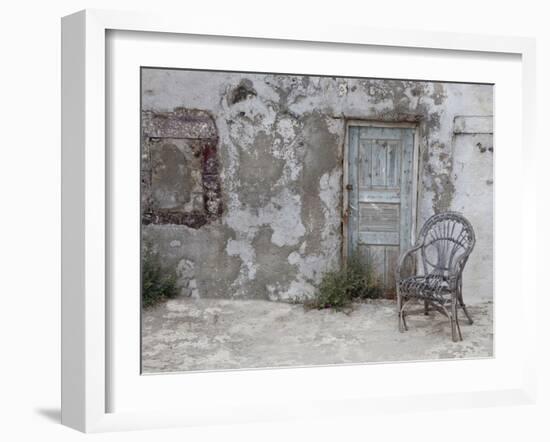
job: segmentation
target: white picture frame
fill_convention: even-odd
[[[317,416],[367,414],[375,410],[391,412],[414,409],[427,409],[533,403],[535,396],[535,337],[537,300],[536,281],[531,277],[517,280],[522,294],[518,306],[523,314],[516,318],[524,336],[524,352],[518,356],[522,372],[507,384],[487,389],[476,387],[452,393],[367,395],[360,392],[351,398],[344,390],[316,395],[306,402],[288,400],[254,402],[255,390],[273,374],[279,377],[304,379],[304,369],[245,371],[231,374],[231,382],[242,382],[250,391],[246,399],[220,397],[220,401],[231,407],[225,414],[220,406],[197,408],[191,414],[187,408],[166,410],[153,406],[132,411],[109,411],[109,393],[113,387],[108,376],[113,356],[108,338],[111,314],[107,297],[110,231],[107,227],[110,200],[107,174],[106,133],[108,82],[106,78],[106,34],[111,31],[137,31],[176,35],[211,36],[273,42],[310,42],[314,44],[362,45],[380,48],[425,49],[430,51],[505,54],[521,57],[521,119],[518,123],[521,134],[521,174],[528,178],[535,160],[535,44],[533,39],[414,31],[394,32],[369,28],[358,28],[311,22],[299,28],[279,24],[214,22],[199,17],[184,23],[177,17],[140,13],[87,10],[62,18],[62,361],[62,424],[86,432],[256,421]],[[518,190],[521,198],[521,211],[517,219],[521,226],[518,248],[523,275],[527,270],[528,256],[536,253],[535,207],[536,192],[522,185]],[[380,365],[368,366],[317,368],[329,376],[337,369],[356,376],[359,370],[381,371]],[[230,378],[228,373],[203,373],[192,381],[215,379],[218,383]],[[398,377],[407,364],[394,364],[389,370]],[[421,369],[435,372],[437,368],[424,362]]]

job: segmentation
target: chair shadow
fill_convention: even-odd
[[[61,410],[58,408],[39,408],[34,410],[37,414],[54,423],[61,423]]]

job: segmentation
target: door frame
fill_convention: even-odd
[[[419,146],[420,132],[419,123],[414,122],[396,121],[395,122],[389,121],[363,120],[354,118],[346,119],[345,126],[345,132],[343,150],[342,206],[342,261],[345,265],[349,254],[348,245],[348,214],[349,192],[346,187],[349,183],[349,130],[350,126],[372,127],[399,128],[406,128],[413,129],[414,134],[413,149],[413,166],[412,175],[413,179],[412,188],[412,209],[411,220],[412,218],[410,245],[414,244],[416,240],[418,195],[419,189],[418,183],[419,179]]]

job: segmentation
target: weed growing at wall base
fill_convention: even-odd
[[[143,250],[142,261],[142,272],[141,270],[142,279],[141,283],[142,287],[142,307],[150,307],[161,301],[176,297],[178,294],[176,282],[176,276],[173,272],[168,272],[162,269],[158,253],[154,252],[150,246],[145,245]]]
[[[363,255],[359,253],[354,253],[349,257],[345,266],[338,270],[326,272],[323,277],[318,287],[314,298],[304,303],[305,307],[311,309],[320,309],[331,308],[337,310],[343,310],[349,308],[354,301],[378,298],[383,295],[383,290],[371,266]]]

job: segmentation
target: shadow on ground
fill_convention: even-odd
[[[50,421],[54,423],[61,423],[61,410],[58,408],[37,408],[39,409],[35,409],[36,414],[40,415],[41,416],[45,419]]]

